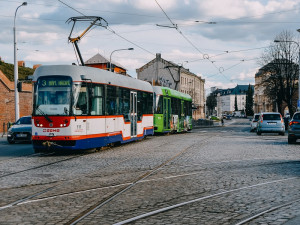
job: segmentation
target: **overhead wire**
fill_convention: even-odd
[[[146,49],[135,43],[122,36],[116,32],[107,24],[107,26],[105,26],[106,29],[112,33],[126,41],[143,50],[149,53],[149,54],[156,55]],[[57,0],[66,6],[79,13],[83,16],[87,16],[86,15],[82,13],[78,10],[73,7],[72,7],[60,0]]]
[[[171,19],[163,9],[160,4],[159,4],[157,0],[155,0],[155,1],[159,7],[168,19],[173,26],[185,40],[195,48],[198,52],[202,54],[203,58],[211,62],[214,67],[218,70],[219,74],[222,74],[227,80],[228,78],[222,73],[224,69],[225,68],[219,67],[217,67],[214,63],[214,61],[211,61],[209,55],[207,54],[205,54],[196,46],[188,39],[178,27],[178,25],[174,23]],[[171,26],[170,28],[172,28]]]

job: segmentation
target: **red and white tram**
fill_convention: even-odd
[[[35,151],[39,152],[50,148],[55,150],[64,149],[88,149],[101,147],[111,143],[123,143],[135,140],[140,139],[147,135],[153,135],[153,88],[149,83],[136,79],[95,68],[71,65],[55,65],[51,66],[42,66],[36,69],[33,77],[34,85],[32,138]]]

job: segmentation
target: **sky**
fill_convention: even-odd
[[[255,74],[261,66],[258,62],[262,54],[273,42],[277,35],[283,31],[291,31],[299,42],[299,34],[296,30],[300,28],[300,0],[87,0],[83,1],[69,0],[27,0],[27,6],[19,7],[16,16],[17,60],[25,60],[26,66],[31,67],[36,64],[50,65],[78,63],[72,44],[67,41],[73,24],[66,21],[71,17],[86,16],[95,16],[103,18],[101,25],[93,27],[78,43],[84,62],[98,53],[124,66],[132,77],[137,77],[136,70],[155,58],[156,53],[160,53],[162,58],[182,66],[205,80],[206,93],[209,93],[211,87],[231,88],[237,85],[254,84]],[[14,62],[13,31],[15,10],[24,2],[16,0],[0,0],[0,57],[9,64]],[[77,37],[89,26],[90,22],[78,22],[75,26],[71,37]],[[134,48],[134,50],[120,50],[111,54],[114,50]]]

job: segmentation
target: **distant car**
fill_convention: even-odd
[[[231,120],[232,118],[230,115],[226,115],[225,119],[227,120]]]
[[[299,140],[300,136],[300,112],[296,112],[293,116],[292,120],[289,122],[288,133],[288,143],[291,144],[295,143],[298,138]]]
[[[22,117],[9,128],[7,137],[7,141],[11,144],[21,141],[26,141],[31,142],[32,128],[32,121],[31,116],[26,116]]]
[[[260,113],[256,113],[257,114],[254,114],[252,121],[251,119],[250,128],[251,126],[250,131],[251,132],[252,132],[256,130],[258,120],[260,116]]]
[[[265,113],[261,113],[259,119],[257,123],[257,130],[256,128],[257,135],[261,135],[263,133],[278,133],[281,135],[285,135],[285,126],[284,122],[280,113],[276,112],[263,112]]]

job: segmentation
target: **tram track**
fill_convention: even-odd
[[[0,179],[6,177],[21,173],[26,172],[31,170],[35,170],[38,169],[52,165],[63,162],[78,158],[83,156],[87,154],[81,154],[79,155],[68,158],[60,160],[59,160],[49,163],[37,166],[28,168],[23,170],[18,171],[5,174],[0,176]],[[45,155],[43,156],[47,156],[49,155]]]
[[[39,191],[28,196],[24,196],[13,202],[3,206],[0,206],[0,211],[4,209],[22,204],[25,204],[29,202],[34,202],[40,200],[49,199],[53,198],[72,194],[76,193],[80,193],[93,190],[99,189],[100,188],[95,188],[74,192],[66,193],[39,199],[35,200],[29,200],[40,195],[45,194],[45,193],[53,190],[63,185],[64,183],[72,181],[77,181],[83,178],[84,177],[96,177],[100,172],[102,175],[102,170],[105,169],[119,165],[124,162],[131,160],[131,158],[126,158],[117,162],[101,168],[101,171],[96,171],[92,174],[85,175],[72,179],[60,181],[54,181],[49,184],[54,183],[55,183],[55,185],[51,187],[44,190]],[[8,174],[5,176],[13,175],[19,173],[25,172],[30,170],[37,169],[57,163],[80,157],[85,155],[87,154],[84,154],[77,156],[66,159],[35,167],[13,173]],[[24,186],[22,186],[22,188],[26,187],[30,187],[38,185],[46,185],[50,183],[44,183],[42,184],[32,184]],[[37,156],[46,156],[54,154],[55,153],[38,153]],[[168,143],[162,143],[155,147],[162,147],[166,145],[168,145]],[[4,188],[0,190],[0,191],[9,190]],[[122,186],[125,184],[121,184],[118,186]],[[117,148],[119,147],[113,147],[115,148],[113,149]],[[130,143],[128,144],[132,144],[134,143]],[[13,188],[17,188],[19,187],[15,187]],[[2,178],[1,175],[0,178]],[[106,188],[108,187],[103,187]]]
[[[115,192],[114,192],[106,198],[96,203],[92,206],[79,214],[71,220],[64,224],[70,225],[74,225],[76,224],[97,210],[113,200],[125,192],[133,187],[140,182],[144,180],[169,163],[182,155],[190,148],[196,144],[192,144],[182,150],[175,155],[170,158],[149,171],[148,171],[140,176],[128,185],[122,188]],[[206,138],[209,139],[211,138]]]
[[[33,199],[28,199],[24,201],[20,202],[17,202],[17,204],[13,204],[13,206],[14,206],[32,203],[39,201],[48,200],[58,197],[65,196],[72,194],[76,194],[81,193],[85,191],[92,191],[97,189],[89,189],[71,193],[67,193],[60,195],[55,196],[51,196],[47,198]],[[149,176],[154,175],[155,171],[154,173],[143,179],[140,181],[135,182],[138,183],[142,183],[151,181],[150,179],[146,179],[150,177]],[[119,185],[123,187],[130,185],[130,183],[124,183]],[[228,162],[226,161],[222,161],[224,162],[213,162],[216,164],[221,163]],[[169,179],[172,177],[165,177],[163,178],[158,178],[161,179]],[[187,174],[182,174],[178,176],[190,176]],[[102,188],[113,188],[113,186],[108,186],[110,187],[99,187]],[[273,164],[277,165],[285,162],[279,162]],[[87,175],[91,178],[93,178],[93,174],[91,174]],[[120,163],[127,161],[127,159],[123,159],[125,160],[121,160]],[[169,167],[172,165],[171,162],[169,164],[165,164]],[[263,166],[266,164],[262,164],[260,165],[255,165],[258,166]],[[238,169],[243,167],[238,167],[240,168],[230,168],[233,169]],[[267,165],[271,165],[273,163],[267,163]],[[163,168],[163,167],[159,169],[158,168],[157,172]],[[150,170],[148,171],[147,171],[144,173],[151,172],[151,170]],[[153,170],[157,168],[152,166]],[[199,163],[201,164],[196,164],[200,166],[203,164]],[[220,170],[224,170],[224,168],[220,168]],[[97,172],[96,170],[95,176],[97,176]],[[189,166],[194,166],[195,164],[193,165],[186,165]],[[38,196],[36,196],[32,198],[36,198]],[[216,169],[214,168],[208,168],[211,169]],[[114,186],[117,188],[118,188],[118,186]],[[241,161],[245,161],[245,160],[241,160]],[[207,163],[208,165],[211,163]],[[232,166],[236,166],[238,165],[234,165]],[[192,173],[189,175],[193,175]],[[152,179],[152,181],[154,180],[156,179]],[[120,193],[120,195],[122,194],[124,193]],[[112,166],[113,164],[109,165]],[[111,201],[114,200],[113,198]],[[248,160],[246,160],[246,161],[250,161]],[[230,161],[227,161],[229,162],[230,164]],[[130,189],[129,187],[128,191]],[[218,190],[221,191],[221,189]],[[209,192],[206,193],[209,194]],[[100,209],[102,207],[101,205]],[[162,146],[164,145],[159,145]],[[234,192],[229,192],[232,193]],[[224,195],[227,193],[223,194]],[[117,195],[116,198],[118,197]]]
[[[208,195],[202,197],[179,203],[155,210],[127,219],[116,223],[113,224],[115,225],[121,225],[130,223],[135,222],[142,219],[172,210],[181,207],[189,205],[198,202],[218,197],[228,194],[245,190],[264,186],[282,182],[287,182],[287,181],[299,179],[299,177],[291,177],[291,178],[275,180],[267,182],[255,184],[256,185],[251,185],[238,188],[229,190],[221,191],[214,194]],[[281,204],[277,206],[273,207],[254,216],[248,218],[242,221],[239,225],[241,225],[266,213],[288,205],[293,203],[296,202],[300,201],[300,198],[296,200],[285,204]]]
[[[196,171],[197,172],[179,174],[175,175],[171,175],[163,177],[151,179],[144,179],[157,172],[164,169],[161,166],[152,170],[148,170],[146,173],[147,177],[133,182],[116,184],[117,185],[109,186],[99,187],[70,192],[65,193],[61,194],[53,195],[46,197],[30,200],[31,199],[54,189],[60,186],[65,182],[71,181],[75,181],[81,179],[82,177],[71,180],[64,181],[59,184],[56,183],[53,187],[47,188],[46,191],[42,190],[41,192],[35,193],[30,196],[25,197],[15,201],[14,203],[11,203],[4,206],[0,207],[0,210],[6,208],[23,204],[35,203],[36,202],[54,199],[54,198],[61,197],[88,192],[94,191],[114,188],[119,187],[124,187],[129,186],[140,183],[151,182],[169,179],[176,179],[176,178],[192,176],[200,174],[204,171],[210,170],[210,168],[202,168]],[[227,171],[238,170],[246,168],[252,168],[281,165],[285,165],[288,161],[287,162],[265,163],[253,165],[243,165],[239,166],[235,165],[231,165],[227,168],[220,168],[217,170],[213,167],[214,172],[223,171]],[[107,167],[112,167],[130,159],[125,159],[113,164],[112,164]],[[204,164],[192,164],[194,165],[189,165],[189,167],[200,166]],[[215,162],[215,164],[222,163],[226,163],[231,161],[225,161],[221,162]],[[173,167],[172,165],[168,165],[168,168]],[[249,161],[248,159],[243,161]],[[93,175],[89,175],[90,178]],[[211,164],[206,164],[209,165]]]
[[[298,198],[295,200],[286,202],[282,204],[274,205],[273,207],[266,209],[261,209],[260,212],[256,213],[257,214],[252,215],[249,217],[245,218],[234,225],[242,225],[247,224],[247,223],[252,221],[266,214],[285,207],[293,204],[300,201],[300,198]]]

